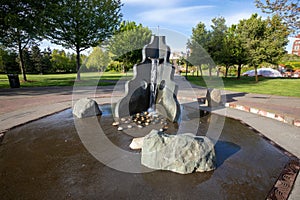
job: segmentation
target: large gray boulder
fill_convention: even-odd
[[[98,105],[97,102],[91,99],[87,98],[83,98],[79,100],[75,103],[75,104],[73,108],[73,113],[76,117],[80,118],[84,118],[89,117],[100,115],[102,114],[102,111],[100,110]]]
[[[206,95],[206,103],[208,107],[215,107],[222,106],[223,102],[222,104],[222,100],[221,91],[218,89],[208,89]]]
[[[145,166],[152,169],[165,170],[169,170],[178,173],[182,174],[186,174],[194,172],[194,171],[199,172],[210,171],[216,169],[216,158],[214,149],[214,145],[210,139],[206,137],[202,136],[195,136],[191,134],[169,135],[162,132],[156,130],[152,130],[143,140],[142,151],[141,163]]]

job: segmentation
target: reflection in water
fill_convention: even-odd
[[[122,198],[139,199],[264,199],[272,187],[284,166],[288,162],[289,158],[279,150],[260,137],[246,126],[235,120],[226,118],[224,127],[221,136],[215,146],[217,157],[217,169],[210,172],[182,175],[166,171],[157,171],[141,174],[135,174],[122,172],[109,168],[91,156],[82,144],[78,136],[75,128],[72,114],[70,109],[62,112],[24,125],[7,132],[5,137],[0,147],[0,193],[1,199],[118,199]],[[132,137],[121,133],[111,126],[112,119],[109,114],[109,109],[105,108],[104,116],[98,118],[106,135],[114,144],[127,151],[131,151],[128,146]],[[203,134],[207,129],[207,123],[211,119],[211,114],[200,119],[199,128],[199,134]]]
[[[230,157],[234,154],[236,153],[241,149],[240,146],[237,145],[231,142],[221,141],[219,140],[215,145],[215,151],[217,159],[217,167],[219,167],[223,164],[226,159]]]

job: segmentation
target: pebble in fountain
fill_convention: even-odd
[[[143,58],[142,62],[134,66],[134,75],[133,79],[127,82],[125,86],[125,91],[126,95],[116,104],[115,111],[115,117],[119,118],[129,116],[146,111],[153,112],[157,112],[163,114],[169,120],[173,122],[178,122],[181,113],[179,104],[177,98],[177,94],[178,88],[174,81],[174,75],[175,69],[169,61],[170,53],[170,48],[166,45],[165,36],[152,36],[150,43],[143,48]]]

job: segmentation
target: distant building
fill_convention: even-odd
[[[173,60],[177,60],[183,57],[186,57],[186,54],[184,52],[180,52],[176,51],[175,52],[171,52],[170,59]]]
[[[174,51],[175,52],[171,52],[170,59],[172,61],[173,65],[175,68],[175,73],[180,74],[184,67],[184,65],[183,67],[180,63],[178,66],[177,60],[180,60],[182,58],[186,58],[186,53],[182,52]]]
[[[300,56],[300,34],[299,34],[295,37],[298,38],[294,41],[292,49],[292,54],[299,56]]]

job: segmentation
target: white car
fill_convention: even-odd
[[[282,74],[277,70],[275,70],[271,68],[261,68],[257,69],[257,72],[258,76],[271,77],[282,77]],[[242,74],[244,76],[255,76],[255,70],[250,70]]]

